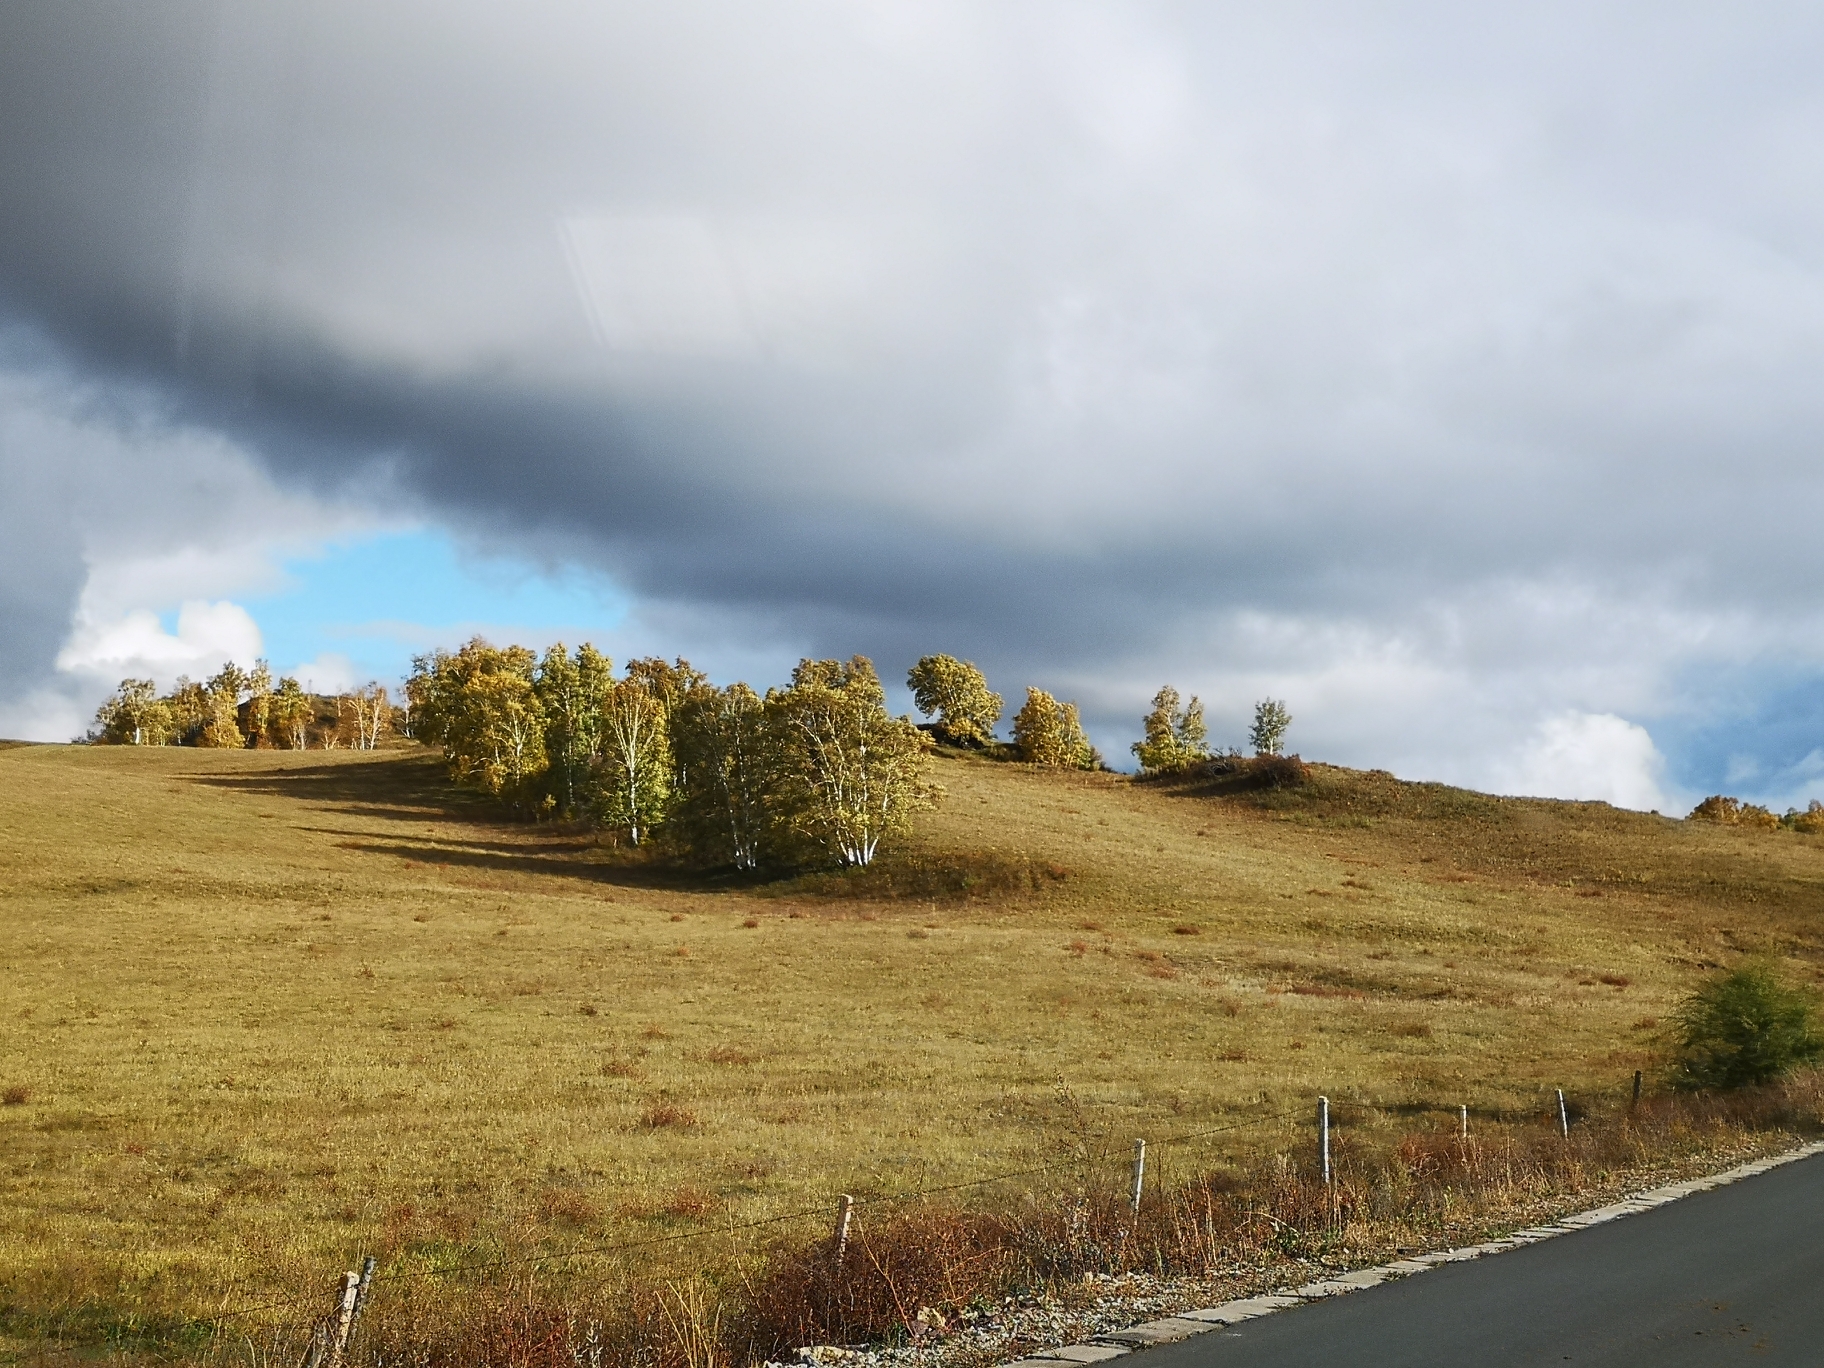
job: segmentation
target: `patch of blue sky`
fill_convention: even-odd
[[[1778,810],[1824,798],[1824,679],[1814,667],[1745,667],[1682,682],[1689,705],[1679,713],[1654,720],[1649,728],[1667,763],[1667,778],[1678,788],[1700,794],[1724,793],[1773,806]]]
[[[316,552],[286,560],[284,586],[243,601],[261,629],[267,658],[281,671],[316,662],[345,660],[354,679],[401,680],[409,671],[412,656],[437,647],[453,648],[474,635],[541,648],[553,641],[600,640],[626,620],[632,601],[606,577],[575,568],[553,571],[523,562],[469,553],[439,528],[420,528],[324,546]]]

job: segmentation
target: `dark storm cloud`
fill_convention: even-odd
[[[1683,622],[1757,616],[1752,649],[1788,649],[1815,579],[1824,339],[1822,117],[1807,64],[1820,24],[1800,8],[1727,16],[1642,6],[1542,7],[1490,16],[1440,4],[1396,7],[1369,21],[1349,7],[564,6],[497,12],[473,7],[22,4],[0,18],[0,309],[78,376],[146,387],[175,422],[232,435],[292,486],[419,509],[524,553],[605,566],[646,599],[748,614],[818,648],[905,655],[940,644],[1022,672],[1106,662],[1112,701],[1125,660],[1197,670],[1313,665],[1351,631],[1486,675],[1589,650],[1561,630],[1597,601],[1624,655],[1647,608]],[[43,624],[70,610],[69,541],[40,519],[47,580],[9,583],[11,622]]]

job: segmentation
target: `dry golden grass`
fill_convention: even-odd
[[[939,1184],[1306,1105],[1314,1093],[1388,1104],[1466,1102],[1482,1114],[1536,1111],[1549,1087],[1592,1096],[1652,1064],[1655,1025],[1704,968],[1747,950],[1774,953],[1816,978],[1824,907],[1824,838],[1682,823],[1590,805],[1503,800],[1315,766],[1303,788],[1227,792],[946,757],[937,768],[949,796],[906,853],[867,873],[746,886],[694,880],[566,831],[509,824],[445,786],[430,756],[23,747],[0,750],[0,849],[5,995],[0,1001],[0,1301],[14,1348],[45,1334],[198,1314],[310,1287],[369,1250],[399,1265],[714,1229],[834,1199]],[[1286,1146],[1284,1127],[1159,1156],[1186,1171],[1245,1146]]]

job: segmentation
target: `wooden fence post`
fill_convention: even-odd
[[[1143,1190],[1145,1167],[1146,1141],[1138,1137],[1135,1141],[1132,1175],[1131,1206],[1132,1213],[1137,1217],[1140,1211]]]
[[[1641,1097],[1642,1087],[1642,1071],[1637,1069],[1634,1073],[1633,1077],[1632,1096],[1630,1106],[1630,1112],[1637,1108]]]
[[[326,1343],[320,1359],[323,1368],[340,1368],[347,1345],[359,1292],[360,1275],[352,1270],[343,1274],[337,1304],[327,1326]]]
[[[1329,1186],[1332,1182],[1330,1104],[1328,1097],[1320,1095],[1318,1099],[1318,1122],[1322,1178],[1324,1185]]]
[[[1468,1113],[1467,1104],[1460,1105],[1460,1138],[1465,1141],[1468,1139],[1469,1132],[1468,1123]]]
[[[834,1254],[833,1263],[835,1271],[840,1273],[844,1261],[850,1230],[854,1200],[851,1194],[840,1194],[839,1210],[834,1237]]]
[[[369,1296],[371,1282],[377,1265],[377,1260],[372,1256],[364,1256],[363,1263],[357,1284],[355,1301],[344,1338],[341,1356],[345,1358],[348,1346],[352,1341],[355,1330]]]

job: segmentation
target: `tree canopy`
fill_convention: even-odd
[[[1026,701],[1013,722],[1014,743],[1022,759],[1031,764],[1051,768],[1094,769],[1101,761],[1083,731],[1076,704],[1061,703],[1049,693],[1029,686]]]
[[[789,686],[760,697],[744,683],[719,690],[683,659],[629,661],[617,680],[611,661],[586,643],[573,654],[556,645],[540,661],[522,647],[497,648],[477,638],[455,653],[434,652],[417,659],[408,687],[415,736],[443,748],[452,778],[523,811],[589,821],[640,845],[667,829],[697,859],[747,869],[809,855],[847,865],[867,865],[885,839],[904,831],[913,812],[935,800],[936,789],[925,779],[930,740],[908,720],[888,715],[880,682],[869,659],[800,661]]]
[[[990,743],[1003,711],[1003,698],[989,689],[984,675],[973,663],[941,654],[922,657],[908,673],[907,683],[919,712],[928,717],[935,716],[940,739],[951,745],[980,747]]]
[[[232,749],[374,748],[397,724],[397,715],[384,687],[374,682],[342,696],[308,694],[294,677],[274,680],[267,662],[257,659],[249,670],[229,660],[216,674],[200,683],[181,676],[170,692],[161,696],[153,679],[126,678],[99,708],[87,739],[95,743],[158,746],[169,745]]]
[[[1258,756],[1276,756],[1282,753],[1285,735],[1293,719],[1284,703],[1269,697],[1257,702],[1249,739]]]
[[[1207,733],[1201,701],[1195,696],[1182,706],[1176,689],[1166,684],[1154,696],[1152,709],[1143,720],[1144,739],[1130,747],[1144,773],[1168,773],[1208,758]]]

